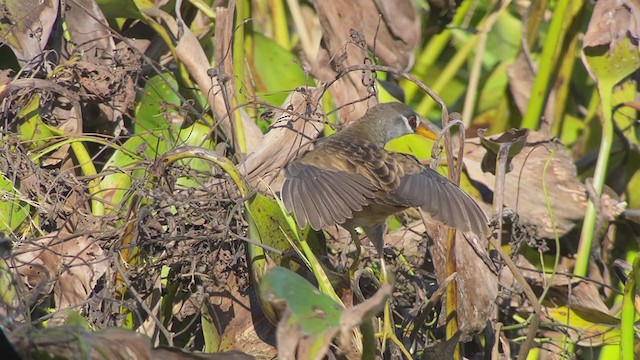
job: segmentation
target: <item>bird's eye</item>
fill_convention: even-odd
[[[408,118],[408,122],[410,127],[415,130],[417,125],[417,117],[414,115],[413,115]]]

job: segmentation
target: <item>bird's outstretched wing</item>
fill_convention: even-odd
[[[424,167],[412,156],[391,152],[361,141],[350,139],[346,141],[339,138],[332,141],[328,138],[322,145],[293,162],[287,167],[281,195],[286,209],[293,212],[298,225],[304,228],[308,222],[314,230],[318,230],[327,225],[340,224],[353,218],[353,214],[370,205],[389,206],[397,211],[407,207],[420,207],[437,220],[463,231],[472,231],[480,235],[487,234],[487,217],[475,201],[461,189],[433,170]]]
[[[365,207],[373,203],[377,193],[393,191],[399,187],[402,170],[387,151],[358,140],[350,141],[329,138],[317,148],[291,163],[285,170],[285,179],[281,193],[282,199],[286,209],[293,212],[298,225],[303,228],[308,222],[316,231],[326,225],[341,224],[353,217],[353,212],[361,211]]]
[[[478,235],[486,235],[488,231],[487,216],[474,199],[472,198],[459,187],[437,172],[427,167],[422,166],[414,157],[395,153],[392,155],[404,170],[404,174],[397,189],[389,195],[389,199],[398,203],[421,208],[435,219],[449,226],[465,232],[471,231]]]

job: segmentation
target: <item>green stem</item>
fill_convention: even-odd
[[[464,45],[455,55],[443,70],[438,78],[431,88],[433,92],[440,93],[447,85],[451,83],[452,79],[458,74],[460,69],[466,61],[470,54],[475,48],[479,38],[477,34],[470,37]],[[429,96],[425,96],[421,101],[416,108],[416,112],[425,116],[428,116],[433,107],[436,103]]]
[[[505,0],[496,11],[491,13],[483,25],[479,33],[478,44],[476,48],[476,54],[471,68],[467,90],[467,92],[464,103],[462,117],[465,129],[470,126],[473,116],[473,111],[477,100],[478,88],[482,67],[482,61],[486,46],[488,35],[500,16],[511,2],[511,0]]]
[[[292,20],[299,38],[300,44],[307,58],[314,58],[316,50],[318,45],[312,42],[312,35],[310,34],[306,24],[308,23],[303,16],[300,4],[298,0],[287,0],[288,5]]]
[[[230,94],[233,106],[247,102],[242,90],[244,86],[247,54],[252,55],[247,45],[252,46],[250,35],[251,31],[246,29],[251,26],[244,21],[251,17],[251,7],[249,0],[238,0],[236,3],[234,28],[233,43],[233,61],[234,73],[236,81],[236,94]],[[234,114],[235,134],[240,153],[241,152],[246,152],[246,138],[240,110],[239,108]]]
[[[274,38],[275,42],[282,47],[288,50],[290,49],[290,46],[288,26],[285,9],[284,5],[283,0],[268,0],[271,10],[271,14]]]
[[[579,35],[581,22],[580,21],[584,7],[582,2],[578,8],[574,7],[574,14],[575,20],[568,32],[570,36],[564,53],[568,55],[559,60],[560,64],[558,74],[556,78],[554,86],[555,92],[555,96],[554,100],[555,106],[553,117],[552,132],[554,136],[560,137],[561,131],[565,116],[570,91],[571,81],[571,77],[577,57],[570,55],[576,53],[579,40]]]
[[[573,16],[567,16],[567,11],[568,7],[572,1],[583,1],[581,0],[559,0],[553,12],[553,15],[542,51],[537,74],[531,92],[531,96],[521,126],[523,128],[538,129],[540,122],[540,118],[545,106],[551,75],[555,68],[562,43],[567,29],[569,25],[573,20]]]
[[[465,18],[474,0],[465,0],[458,8],[450,24],[449,29],[445,29],[442,33],[436,35],[432,38],[424,49],[419,55],[413,68],[415,77],[422,79],[429,69],[435,62],[448,44],[452,35],[452,31],[450,28],[459,26]],[[411,103],[420,88],[414,83],[406,80],[406,85],[404,86],[406,102]]]
[[[223,171],[227,173],[236,186],[242,198],[246,198],[250,192],[250,188],[242,176],[233,162],[226,157],[219,155],[213,150],[198,147],[184,146],[170,151],[164,154],[161,159],[163,167],[166,168],[176,161],[189,158],[196,158],[211,161],[220,167]]]
[[[612,87],[605,83],[599,83],[598,88],[600,93],[602,113],[603,118],[601,143],[598,155],[592,185],[598,198],[602,192],[605,180],[614,134],[613,130],[611,102]],[[582,277],[587,275],[590,254],[592,242],[594,236],[597,212],[595,205],[590,198],[583,224],[574,272],[575,275]]]
[[[635,335],[634,324],[636,313],[634,302],[636,291],[636,273],[640,267],[640,255],[636,255],[633,268],[627,280],[624,291],[621,314],[621,338],[620,343],[621,355],[621,359],[626,360],[634,359],[634,349]]]
[[[188,0],[191,4],[199,10],[206,16],[210,19],[213,20],[216,18],[216,14],[212,7],[204,1],[202,0]]]

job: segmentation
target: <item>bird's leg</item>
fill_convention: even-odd
[[[356,256],[353,262],[349,268],[349,278],[352,279],[354,275],[358,268],[358,266],[363,257],[362,245],[358,234],[354,228],[349,227],[349,232],[354,243],[356,247]]]
[[[388,278],[386,270],[386,265],[384,257],[384,242],[383,238],[384,230],[384,224],[380,224],[373,227],[365,227],[363,228],[367,236],[371,242],[374,246],[379,255],[380,261],[381,271],[380,280],[382,284],[386,283]]]

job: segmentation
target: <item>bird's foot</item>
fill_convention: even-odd
[[[386,340],[390,341],[398,347],[398,348],[407,359],[413,359],[413,358],[402,342],[397,336],[395,332],[395,326],[393,321],[391,305],[391,300],[387,300],[384,308],[382,330],[381,339],[382,337],[382,345],[381,349],[383,354],[386,349]]]
[[[355,278],[355,274],[358,270],[359,269],[359,265],[363,258],[364,257],[362,252],[361,251],[357,253],[356,257],[353,261],[348,270],[348,275],[350,280],[354,279]]]
[[[364,257],[364,254],[361,243],[359,239],[358,235],[354,230],[350,230],[351,237],[356,247],[356,255],[352,263],[349,268],[348,273],[350,280],[354,279],[354,275],[358,269],[360,263]]]

